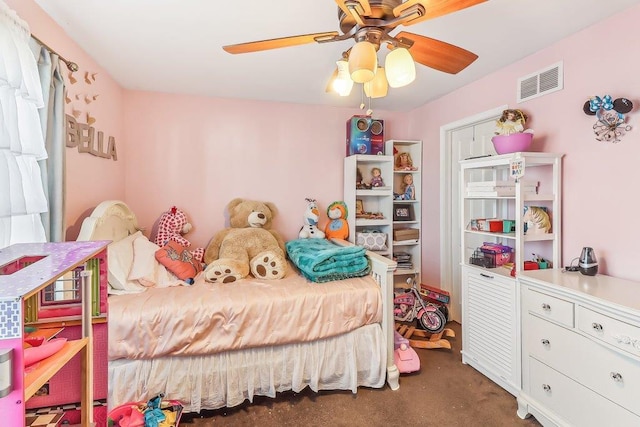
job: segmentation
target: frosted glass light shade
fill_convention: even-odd
[[[364,90],[367,97],[374,98],[380,98],[386,96],[388,92],[388,85],[387,80],[385,75],[385,71],[383,67],[378,67],[375,75],[373,80],[364,83]]]
[[[388,83],[392,88],[397,88],[405,86],[414,81],[416,74],[414,61],[409,51],[405,48],[396,48],[387,54],[385,65],[386,75]]]
[[[338,73],[332,84],[333,90],[341,96],[348,96],[351,91],[353,86],[353,82],[350,77],[348,62],[345,60],[340,60],[336,62],[338,71]]]
[[[375,47],[373,44],[367,41],[361,41],[354,45],[349,54],[349,71],[352,80],[357,83],[364,83],[373,79],[377,68],[377,55]]]

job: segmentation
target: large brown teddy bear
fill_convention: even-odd
[[[277,213],[277,209],[273,203],[256,201],[237,198],[227,204],[230,227],[223,230],[215,235],[207,246],[204,256],[204,261],[207,265],[204,274],[206,281],[214,283],[229,283],[248,276],[250,272],[255,277],[261,279],[278,279],[284,277],[286,264],[284,241],[276,231],[271,230],[272,220]]]

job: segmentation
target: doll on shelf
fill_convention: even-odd
[[[372,178],[370,182],[370,186],[373,188],[378,187],[384,187],[385,185],[383,180],[381,176],[381,169],[377,167],[373,167],[371,171]]]
[[[499,135],[509,135],[515,133],[520,133],[525,132],[524,126],[527,119],[527,117],[522,111],[515,109],[508,109],[503,111],[501,117],[496,121],[496,125],[494,130],[494,134]]]
[[[413,174],[405,174],[402,182],[401,189],[402,193],[394,193],[394,199],[399,200],[415,200],[415,187],[413,181]]]
[[[410,153],[406,152],[401,152],[396,155],[394,170],[399,170],[414,171],[418,169],[413,166],[413,162]]]

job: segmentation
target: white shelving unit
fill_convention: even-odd
[[[398,194],[402,193],[401,186],[406,175],[411,175],[415,189],[415,200],[393,200],[394,213],[398,210],[405,213],[405,208],[409,208],[410,218],[399,218],[395,214],[392,228],[393,248],[393,253],[408,253],[411,257],[412,268],[402,268],[401,263],[394,273],[395,283],[405,285],[408,278],[415,276],[419,284],[421,280],[421,271],[422,237],[421,220],[422,210],[421,206],[422,190],[421,168],[422,164],[422,140],[387,140],[384,152],[391,154],[396,153],[408,153],[411,157],[412,163],[416,170],[396,170],[394,158],[393,184],[393,193]],[[408,229],[418,230],[417,238],[404,238],[397,236],[398,231]]]
[[[525,260],[532,259],[534,253],[552,263],[549,267],[561,265],[561,163],[562,155],[546,153],[526,153],[522,152],[460,161],[461,206],[462,294],[462,359],[511,393],[517,396],[521,387],[521,363],[520,298],[515,279],[524,269]],[[509,269],[500,266],[492,268],[472,264],[470,260],[478,247],[482,246],[484,242],[498,243],[513,248],[512,260],[515,264],[515,278]],[[475,193],[467,194],[468,183],[511,180],[510,175],[515,158],[524,162],[524,176],[516,181],[513,195],[504,196]],[[548,234],[525,234],[522,216],[525,206],[539,206],[548,209],[552,226]],[[491,218],[515,221],[515,231],[475,231],[470,229],[471,220]],[[538,183],[537,192],[524,191],[531,180]]]
[[[386,235],[387,249],[376,252],[391,259],[392,248],[393,193],[391,183],[393,176],[393,157],[384,155],[353,155],[344,158],[344,200],[348,207],[349,242],[356,243],[356,233],[371,230],[379,231]],[[379,168],[385,185],[377,188],[356,188],[358,170],[363,178],[363,183],[370,184],[373,168]],[[379,218],[373,218],[357,217],[358,210],[357,205],[362,207],[365,212],[381,214]]]

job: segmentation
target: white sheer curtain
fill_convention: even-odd
[[[48,210],[39,162],[47,158],[41,123],[38,109],[43,107],[43,98],[37,62],[29,46],[30,34],[27,24],[12,10],[0,0],[0,248],[19,242],[43,242],[47,240],[40,215]]]

